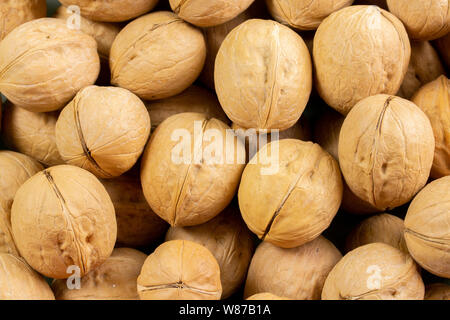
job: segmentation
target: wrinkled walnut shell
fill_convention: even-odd
[[[26,22],[36,19],[42,18],[46,16],[47,10],[46,0],[2,0],[0,3],[0,41],[10,32],[15,28],[20,25]]]
[[[450,300],[450,285],[442,283],[434,283],[426,286],[425,296],[424,300]]]

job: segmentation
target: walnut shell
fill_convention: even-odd
[[[254,0],[216,0],[212,1],[208,0],[168,0],[173,11],[181,18],[199,27],[209,27],[219,25],[231,20],[244,11],[252,4]]]
[[[60,109],[83,87],[93,84],[99,75],[100,61],[97,51],[97,44],[93,38],[77,30],[69,29],[63,21],[53,18],[44,18],[28,22],[16,28],[0,42],[0,91],[12,102],[30,111],[37,112],[46,112]]]
[[[38,172],[44,168],[35,160],[25,155],[15,152],[2,150],[0,153],[0,170],[1,174],[0,185],[0,253],[10,253],[18,256],[19,254],[15,245],[11,228],[11,207],[16,193],[23,183]]]
[[[61,279],[53,281],[52,286],[53,291],[57,300],[139,300],[137,289],[137,278],[146,259],[147,255],[139,251],[128,248],[118,248],[114,250],[109,258],[97,268],[93,270],[80,279],[80,289],[69,289],[67,285],[67,281]]]
[[[170,12],[161,11],[146,15],[131,22],[117,36],[112,46],[110,56],[110,63],[112,76],[111,83],[128,89],[142,98],[148,100],[163,99],[180,93],[189,87],[194,82],[201,72],[205,61],[206,53],[206,46],[204,36],[200,30],[185,22]]]
[[[15,196],[11,211],[12,233],[19,252],[34,269],[47,277],[59,279],[67,278],[72,274],[68,272],[68,266],[78,266],[81,276],[83,276],[103,263],[109,256],[113,250],[116,239],[117,227],[113,204],[105,189],[95,176],[87,171],[77,167],[65,165],[52,167],[40,172],[29,179],[19,188]]]
[[[434,43],[439,53],[441,58],[448,69],[450,69],[450,33],[447,34],[447,35],[434,41]]]
[[[0,253],[0,300],[55,300],[54,294],[43,277],[29,267],[24,260],[12,254]]]
[[[79,26],[81,31],[89,35],[95,39],[97,43],[98,51],[100,58],[108,60],[111,48],[112,45],[121,28],[117,24],[93,21],[88,19],[81,16],[78,16],[79,21],[80,25]],[[53,17],[64,20],[68,22],[70,18],[74,17],[77,13],[69,8],[64,6],[60,6],[55,13]]]
[[[407,33],[401,22],[394,16],[388,12],[376,6],[350,6],[331,14],[319,27],[314,37],[313,52],[315,67],[317,90],[326,103],[341,113],[346,115],[356,103],[367,97],[381,93],[390,94],[396,94],[400,87],[408,67],[411,51]]]
[[[406,203],[424,186],[428,178],[433,160],[435,143],[430,122],[426,116],[416,105],[409,101],[398,97],[380,94],[365,99],[357,103],[345,119],[341,129],[339,141],[339,161],[345,180],[352,191],[357,196],[381,211],[397,207]]]
[[[0,41],[10,32],[15,28],[20,25],[26,22],[36,19],[42,18],[46,16],[47,10],[46,0],[4,0],[0,2]]]
[[[419,192],[409,206],[405,220],[405,228],[404,235],[409,252],[413,257],[417,263],[430,272],[441,277],[450,278],[450,231],[448,227],[448,223],[450,216],[450,176],[446,176],[432,182]]]
[[[450,174],[450,81],[444,74],[437,79],[425,85],[416,92],[412,100],[415,104],[425,112],[431,122],[431,125],[433,129],[436,145],[433,164],[431,171],[431,177],[435,178],[439,178]]]
[[[450,285],[442,283],[434,283],[426,286],[425,296],[425,300],[450,300]]]
[[[265,292],[263,293],[261,293],[255,294],[247,298],[246,300],[291,300],[289,299],[290,298],[280,297],[271,293]]]
[[[59,0],[63,5],[67,7],[72,5],[80,7],[81,15],[87,18],[95,21],[112,22],[120,22],[132,19],[148,12],[154,8],[158,2],[158,0],[122,0],[118,1],[104,0]]]
[[[315,30],[325,18],[334,12],[351,5],[354,0],[327,0],[323,1],[299,0],[266,0],[268,8],[272,16],[279,22],[299,30]]]
[[[168,228],[168,224],[152,211],[144,196],[140,182],[139,174],[134,172],[127,172],[119,177],[112,179],[103,179],[102,182],[111,198],[115,208],[117,223],[117,244],[122,246],[137,247],[147,246],[152,244],[163,236]]]
[[[5,144],[12,149],[16,150],[21,153],[25,154],[37,160],[47,166],[59,165],[64,163],[60,155],[56,145],[55,131],[55,127],[59,112],[52,112],[42,113],[32,112],[8,102],[5,107],[3,118],[2,134]]]
[[[358,248],[346,254],[335,266],[328,275],[323,288],[322,295],[322,300],[423,300],[424,296],[425,288],[416,264],[409,255],[395,248],[383,243],[372,243]]]
[[[190,241],[180,240],[175,240],[162,243],[146,260],[137,281],[138,291],[141,300],[219,300],[221,296],[222,290],[219,265],[210,251],[201,245]]]
[[[219,264],[221,276],[222,292],[222,299],[226,299],[238,290],[244,282],[253,252],[254,248],[253,237],[241,219],[238,211],[230,207],[213,219],[201,225],[190,227],[174,227],[170,228],[166,236],[166,241],[175,240],[187,240],[195,242],[204,246],[213,254]]]
[[[368,218],[363,221],[347,236],[346,243],[346,252],[350,251],[364,245],[378,242],[387,244],[400,250],[408,254],[408,250],[403,236],[404,228],[404,224],[403,220],[393,215],[385,213],[383,213]]]
[[[264,145],[244,170],[238,192],[239,204],[242,216],[250,230],[256,234],[259,238],[284,248],[291,248],[301,245],[314,239],[327,229],[338,210],[342,199],[342,183],[340,171],[337,161],[317,144],[293,139],[286,139],[276,142]],[[264,156],[269,154],[272,161],[276,161],[277,167],[267,175],[262,169],[270,166],[264,162]]]
[[[272,129],[284,130],[294,125],[298,121],[306,106],[312,89],[312,67],[310,55],[304,42],[300,36],[287,27],[270,20],[251,19],[241,24],[230,32],[222,43],[215,61],[215,87],[220,102],[225,112],[232,121],[243,128]]]
[[[235,137],[228,139],[227,132],[230,128],[223,122],[214,118],[208,118],[206,114],[194,113],[180,113],[168,118],[158,126],[144,152],[141,169],[141,181],[145,197],[155,213],[168,222],[173,226],[191,226],[203,223],[211,219],[221,212],[230,202],[235,195],[244,166],[245,161],[240,161],[239,156],[245,157],[245,148],[242,142]],[[222,138],[223,144],[211,142],[213,135]],[[214,153],[222,153],[223,159],[210,156]]]
[[[283,249],[266,242],[261,243],[258,247],[252,259],[246,282],[244,296],[246,297],[263,292],[270,292],[281,297],[286,297],[298,300],[320,300],[323,285],[328,274],[334,266],[342,257],[340,253],[332,243],[320,235],[318,238],[299,247],[288,249]]]
[[[406,28],[410,37],[416,40],[431,40],[439,38],[446,35],[450,30],[450,6],[448,0],[387,0],[387,4],[390,11],[402,21]]]
[[[218,119],[229,124],[229,120],[221,107],[219,102],[215,94],[204,88],[194,85],[177,95],[166,99],[147,102],[146,105],[152,121],[152,129],[156,129],[164,120],[173,115],[186,112],[191,112],[204,113],[209,117]]]
[[[150,133],[151,124],[149,115],[144,104],[137,96],[125,89],[113,87],[104,87],[90,86],[81,90],[76,96],[61,112],[56,125],[56,143],[61,157],[69,164],[81,167],[93,173],[98,177],[105,178],[117,177],[132,168],[142,153]]]

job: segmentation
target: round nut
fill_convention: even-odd
[[[333,13],[321,23],[314,37],[313,52],[316,77],[316,86],[320,95],[328,105],[345,115],[349,112],[356,103],[367,97],[381,93],[390,94],[396,94],[400,87],[408,67],[411,52],[410,43],[405,28],[397,18],[388,12],[376,6],[351,6]]]
[[[286,139],[269,143],[262,147],[245,169],[241,181],[238,193],[239,204],[242,216],[250,230],[256,234],[259,238],[284,248],[291,248],[301,245],[314,239],[327,229],[338,210],[342,199],[342,183],[340,171],[337,161],[317,144],[293,139]],[[264,168],[270,170],[264,173]],[[269,167],[266,162],[271,162]],[[264,159],[267,155],[268,159]]]
[[[204,246],[214,255],[219,265],[221,274],[222,294],[222,299],[226,299],[238,290],[244,281],[246,276],[254,248],[253,238],[240,217],[238,211],[230,207],[213,219],[201,225],[190,227],[173,227],[168,230],[166,237],[166,241],[175,240],[187,240],[195,242]]]
[[[97,44],[93,38],[77,30],[69,29],[64,21],[53,18],[43,18],[28,22],[16,28],[0,42],[0,91],[13,103],[32,112],[46,112],[60,109],[83,87],[93,84],[99,75],[100,61],[97,51]]]
[[[398,97],[379,94],[360,101],[352,110],[345,119],[341,129],[339,141],[339,162],[346,182],[354,194],[381,211],[397,207],[406,203],[424,186],[428,178],[433,160],[435,143],[430,122],[426,116],[416,105],[409,101]]]
[[[46,0],[4,0],[0,2],[0,41],[10,32],[15,28],[20,25],[26,22],[37,19],[42,18],[46,16],[47,10]]]
[[[425,299],[423,300],[450,300],[450,285],[442,283],[433,283],[435,284],[427,285],[426,288],[425,295]]]
[[[251,19],[241,24],[230,32],[222,43],[215,61],[215,87],[220,102],[225,112],[232,121],[243,128],[268,129],[275,129],[284,130],[294,125],[298,121],[306,106],[312,89],[312,67],[310,55],[305,43],[300,36],[287,27],[270,20]]]
[[[112,84],[128,89],[142,98],[148,100],[163,99],[180,93],[189,87],[197,78],[201,72],[205,61],[206,53],[206,46],[204,37],[201,31],[180,19],[174,13],[162,11],[146,15],[131,22],[117,36],[112,46],[110,55],[111,79]]]
[[[141,182],[145,196],[153,211],[173,226],[191,226],[203,223],[211,219],[221,212],[230,202],[234,196],[245,164],[245,147],[242,142],[235,137],[230,138],[227,133],[230,128],[220,120],[208,118],[205,114],[195,113],[180,113],[168,118],[158,126],[144,152],[141,169]]]
[[[55,300],[54,294],[45,280],[45,279],[27,265],[24,260],[12,254],[0,253],[0,300]]]
[[[417,91],[412,100],[415,104],[425,112],[431,122],[434,134],[436,145],[433,164],[431,171],[431,177],[435,178],[439,178],[450,174],[450,81],[444,74],[437,79],[425,85]]]
[[[450,278],[450,231],[448,227],[448,223],[450,216],[450,176],[446,176],[432,182],[419,192],[409,206],[405,220],[405,228],[404,235],[409,252],[417,263],[430,272],[441,277]]]
[[[90,86],[81,90],[76,96],[60,113],[55,129],[57,147],[62,158],[69,164],[81,167],[93,173],[98,177],[105,178],[116,177],[131,169],[142,153],[150,133],[151,124],[149,115],[144,104],[137,96],[125,89],[113,87],[104,87]]]
[[[113,204],[105,189],[95,176],[87,171],[77,167],[64,165],[49,168],[40,172],[29,179],[19,188],[15,196],[11,211],[12,232],[17,247],[20,253],[35,270],[48,277],[58,279],[68,278],[73,271],[68,273],[68,267],[75,266],[79,268],[79,275],[83,276],[103,263],[109,256],[113,250],[116,239],[117,227]]]
[[[244,295],[246,297],[263,292],[270,292],[281,297],[287,297],[291,299],[302,300],[320,300],[323,285],[328,274],[334,266],[342,257],[340,253],[332,243],[320,235],[319,237],[312,241],[296,248],[286,249],[280,248],[266,242],[261,243],[258,247],[252,259],[247,278]]]
[[[281,297],[275,295],[271,293],[265,292],[263,293],[261,293],[255,294],[247,298],[246,300],[290,300],[289,298]]]
[[[322,300],[423,300],[425,289],[417,266],[409,255],[395,248],[383,243],[372,243],[358,248],[350,252],[343,257],[329,273],[324,285],[322,293]]]
[[[145,261],[137,281],[138,291],[141,300],[218,300],[221,298],[222,288],[220,278],[220,271],[218,263],[210,251],[203,246],[190,241],[180,240],[172,240],[164,243],[157,248]]]
[[[138,277],[147,255],[139,251],[128,248],[118,248],[114,250],[109,258],[97,268],[93,270],[80,279],[80,288],[75,290],[68,288],[66,280],[57,280],[53,281],[52,286],[53,291],[57,300],[139,300],[137,289],[137,277]]]

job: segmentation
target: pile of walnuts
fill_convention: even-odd
[[[447,72],[450,65],[450,4],[448,0],[333,1],[329,0],[60,0],[61,6],[48,18],[46,0],[8,0],[0,2],[0,91],[4,97],[0,110],[1,133],[0,158],[0,299],[238,299],[263,300],[450,299],[450,83]]]

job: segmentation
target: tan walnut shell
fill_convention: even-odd
[[[221,212],[230,202],[235,195],[245,163],[245,146],[237,137],[228,138],[230,129],[225,123],[214,118],[208,118],[206,114],[194,113],[180,113],[168,118],[158,126],[145,150],[142,160],[141,173],[141,181],[145,197],[155,213],[173,226],[191,226],[203,223],[211,219]],[[221,139],[223,143],[217,143]],[[222,159],[218,158],[221,153]]]
[[[79,270],[79,276],[83,276],[103,263],[109,256],[113,250],[116,239],[117,227],[113,204],[105,189],[95,176],[87,171],[77,167],[66,165],[62,165],[49,168],[40,172],[29,179],[20,187],[15,196],[11,211],[12,232],[17,247],[20,253],[33,269],[50,278],[63,279],[72,275],[68,270],[68,266],[77,266]]]
[[[327,0],[323,1],[299,0],[266,0],[268,8],[273,17],[279,22],[299,30],[315,30],[325,18],[332,13],[352,4],[354,0]]]
[[[25,154],[37,160],[47,166],[52,166],[64,163],[60,155],[56,145],[55,130],[55,126],[59,115],[58,111],[42,113],[32,112],[8,102],[5,106],[3,117],[2,136],[6,145],[12,149],[16,150],[21,153]]]
[[[144,104],[138,97],[126,89],[114,87],[105,87],[89,86],[80,91],[72,101],[61,111],[56,126],[56,143],[61,157],[69,164],[81,167],[93,173],[98,177],[103,178],[117,177],[132,168],[142,153],[149,136],[151,127],[150,117]]]
[[[109,258],[97,268],[93,270],[80,279],[80,288],[74,290],[68,288],[66,279],[53,280],[52,287],[56,300],[139,300],[137,289],[137,278],[146,259],[147,255],[137,250],[126,248],[118,248],[114,250]]]
[[[441,58],[448,69],[450,69],[450,33],[447,34],[447,35],[434,41],[434,44],[437,49],[439,53]]]
[[[156,129],[164,120],[173,115],[186,112],[191,112],[204,113],[209,117],[218,119],[228,124],[229,120],[223,110],[215,94],[204,88],[194,85],[193,85],[178,95],[164,99],[146,102],[146,106],[149,112],[152,124],[152,130]]]
[[[272,142],[263,146],[244,170],[238,192],[239,204],[242,216],[250,230],[263,240],[284,248],[296,247],[312,240],[319,236],[330,224],[337,212],[341,203],[343,186],[339,166],[336,160],[318,145],[313,143],[292,139],[285,139],[276,142]],[[264,173],[262,168],[268,168],[267,159],[271,162],[272,170]],[[272,167],[274,162],[277,167]]]
[[[346,254],[329,273],[324,285],[322,293],[322,300],[423,300],[425,291],[424,284],[422,280],[417,266],[411,257],[407,254],[395,248],[383,243],[372,243],[358,248]]]
[[[110,55],[111,79],[112,84],[128,89],[142,98],[148,100],[163,99],[180,93],[189,87],[201,73],[206,57],[206,46],[204,36],[200,30],[182,20],[171,12],[161,11],[143,16],[129,23],[117,36],[112,46]]]
[[[45,280],[42,276],[28,266],[24,260],[12,254],[0,253],[0,300],[55,300],[54,294]]]
[[[244,11],[252,4],[254,0],[213,0],[215,1],[207,0],[168,0],[173,11],[181,18],[199,27],[209,27],[219,25],[231,20]]]
[[[266,242],[261,243],[258,247],[252,259],[245,286],[244,297],[248,297],[255,294],[265,292],[270,292],[281,297],[287,297],[291,299],[302,300],[320,300],[323,285],[328,274],[334,266],[342,257],[338,249],[329,241],[320,235],[317,239],[295,248],[286,249],[278,247]]]
[[[446,176],[430,183],[423,189],[419,192],[410,205],[405,218],[405,230],[404,235],[409,252],[417,263],[430,272],[441,277],[450,278],[450,231],[448,227],[448,223],[450,216],[450,176]]]
[[[387,244],[400,250],[408,254],[408,250],[403,236],[404,228],[404,221],[396,216],[387,213],[383,213],[368,218],[364,220],[356,227],[352,231],[347,237],[346,242],[346,251],[348,252],[359,247],[367,244],[379,242]]]
[[[46,16],[47,10],[46,0],[2,0],[0,3],[0,41],[10,32],[15,28],[20,25],[26,22],[36,19],[42,18]]]
[[[432,128],[430,122],[426,116],[414,103],[398,97],[380,94],[362,100],[355,106],[345,119],[341,129],[339,143],[339,163],[346,182],[354,194],[381,211],[397,207],[406,203],[424,186],[428,178],[433,160],[435,143]]]
[[[64,6],[60,6],[54,15],[55,18],[61,19],[69,23],[74,23],[79,22],[79,26],[81,31],[91,36],[97,41],[98,51],[100,58],[108,60],[112,44],[120,31],[119,25],[111,23],[99,22],[87,19],[78,14],[74,11]]]
[[[225,112],[232,121],[243,128],[268,129],[275,129],[284,130],[295,124],[303,113],[309,98],[312,86],[312,67],[310,54],[302,38],[289,28],[271,20],[252,19],[244,22],[230,32],[222,43],[215,61],[215,87],[220,102]]]
[[[121,0],[117,1],[105,0],[63,0],[59,1],[66,7],[73,6],[79,6],[81,15],[87,18],[95,21],[112,22],[119,22],[126,21],[144,14],[153,9],[158,2],[158,0]]]
[[[16,192],[24,182],[43,169],[42,165],[30,157],[16,152],[2,150],[0,153],[0,170],[1,174],[0,185],[0,253],[10,253],[19,256],[19,253],[15,245],[11,228],[11,208]]]
[[[147,246],[152,244],[159,239],[163,237],[168,228],[168,224],[152,211],[144,196],[140,182],[138,170],[132,170],[114,179],[105,179],[101,180],[112,200],[115,210],[117,222],[117,245],[128,247],[138,247]]]
[[[240,217],[238,210],[228,206],[223,212],[213,219],[201,225],[190,227],[174,227],[170,228],[166,236],[166,241],[175,240],[188,240],[200,244],[209,249],[216,259],[220,267],[222,290],[222,299],[226,299],[238,290],[243,283],[247,274],[248,268],[253,254],[254,246],[252,234],[248,230]]]
[[[328,105],[341,113],[346,115],[356,103],[367,97],[381,93],[390,94],[396,94],[401,86],[408,67],[411,52],[410,43],[405,28],[397,18],[388,12],[375,6],[350,6],[331,14],[319,27],[314,37],[313,52],[316,80],[316,87],[320,95]]]
[[[403,23],[412,39],[421,40],[431,40],[439,38],[446,35],[450,30],[450,6],[448,0],[387,0],[389,11],[398,17]]]
[[[450,300],[450,285],[442,283],[434,283],[426,286],[425,296],[424,300]]]
[[[46,112],[60,109],[83,87],[93,84],[99,75],[100,61],[97,51],[97,44],[93,38],[77,30],[69,29],[63,20],[52,18],[44,18],[28,22],[16,28],[0,42],[0,91],[12,102],[30,111],[39,112]]]
[[[425,112],[431,122],[434,134],[436,144],[433,164],[430,175],[434,178],[439,178],[450,174],[450,81],[444,74],[436,80],[426,84],[416,92],[412,99],[415,104]]]
[[[280,297],[271,293],[265,292],[263,293],[261,293],[255,294],[247,298],[246,300],[291,300],[289,299],[290,298]]]
[[[141,300],[218,300],[221,298],[222,288],[220,278],[220,271],[218,263],[210,251],[201,245],[190,241],[182,240],[175,240],[162,243],[146,260],[137,281],[138,291]]]

